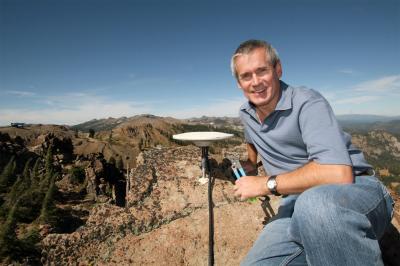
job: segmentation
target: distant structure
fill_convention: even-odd
[[[17,123],[11,123],[11,127],[20,128],[25,128],[23,127],[27,124],[23,123],[15,122]]]

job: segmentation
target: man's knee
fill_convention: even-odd
[[[303,248],[298,243],[291,241],[288,237],[287,231],[291,222],[291,218],[283,218],[274,221],[266,225],[251,249],[247,255],[241,263],[242,266],[254,265],[281,265],[281,263],[285,261],[290,262],[288,261],[298,262],[298,265],[307,265],[305,261],[305,254],[302,253]],[[299,264],[301,260],[304,264]]]
[[[295,218],[299,218],[309,220],[314,219],[321,222],[325,219],[335,214],[335,206],[340,205],[332,194],[330,186],[337,186],[335,185],[325,185],[312,188],[307,190],[300,195],[296,201],[293,215]]]
[[[333,184],[315,187],[305,191],[299,196],[295,204],[294,211],[292,217],[292,222],[289,231],[292,237],[297,240],[307,235],[311,234],[315,237],[323,237],[327,238],[344,231],[355,230],[371,231],[371,225],[363,211],[367,208],[371,208],[361,203],[360,199],[356,199],[352,194],[355,190],[350,186]],[[330,234],[335,231],[335,234]]]

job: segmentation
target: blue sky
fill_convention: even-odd
[[[306,86],[320,91],[331,103],[336,114],[361,114],[400,115],[400,1],[345,1],[339,0],[331,1],[291,0],[275,1],[135,0],[128,1],[74,0],[0,0],[0,126],[12,122],[74,124],[97,118],[129,116],[145,113],[183,118],[205,115],[214,116],[237,116],[238,109],[244,98],[230,72],[229,63],[231,55],[240,42],[252,38],[268,40],[278,51],[283,65],[283,81],[295,86]]]

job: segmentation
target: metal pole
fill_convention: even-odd
[[[209,219],[209,251],[208,264],[209,266],[213,266],[214,264],[214,221],[213,210],[212,189],[212,185],[213,181],[212,179],[210,165],[208,157],[208,147],[202,147],[202,166],[203,178],[207,172],[208,178],[209,178],[208,183],[208,197]]]
[[[129,162],[127,162],[127,166],[126,179],[126,188],[125,203],[125,207],[128,207],[128,196],[130,188],[130,175]]]

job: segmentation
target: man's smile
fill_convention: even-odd
[[[255,89],[250,92],[253,94],[257,94],[255,95],[260,94],[261,94],[266,91],[266,89],[264,86],[263,88]]]

